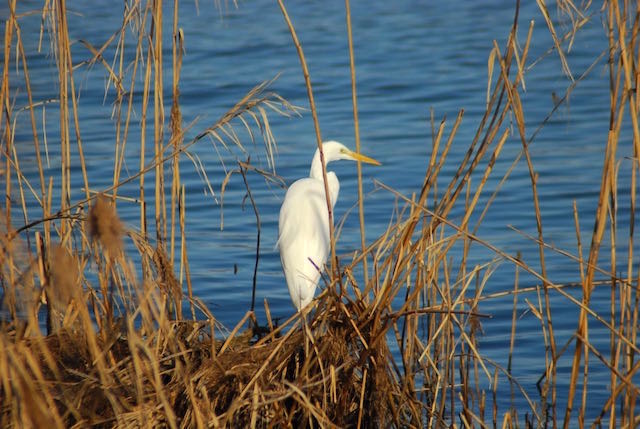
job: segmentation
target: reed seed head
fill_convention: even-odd
[[[90,211],[88,220],[90,233],[94,240],[97,240],[109,254],[116,255],[120,253],[122,249],[122,237],[123,229],[122,224],[112,203],[102,195],[97,197]]]
[[[154,260],[158,273],[158,283],[165,292],[177,300],[181,299],[182,290],[178,281],[175,276],[173,265],[168,256],[164,248],[159,246],[155,248],[154,256]]]
[[[79,295],[80,288],[79,287],[80,274],[78,262],[74,256],[70,254],[66,248],[61,246],[55,246],[52,251],[50,263],[50,272],[48,298],[56,308],[62,310],[69,304],[71,300]]]

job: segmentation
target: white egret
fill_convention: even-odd
[[[329,225],[328,212],[319,150],[317,148],[311,165],[309,177],[297,180],[287,190],[279,215],[279,236],[277,244],[279,248],[282,266],[292,301],[298,311],[312,301],[321,271],[327,259],[330,249]],[[352,151],[339,142],[329,141],[323,143],[323,149],[325,164],[338,160],[359,160],[370,164],[381,165],[378,161]],[[338,198],[340,185],[335,173],[327,170],[327,180],[332,210]]]

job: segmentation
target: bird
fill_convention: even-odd
[[[326,201],[320,150],[316,149],[311,165],[309,177],[298,179],[288,188],[279,213],[278,245],[282,267],[292,302],[298,312],[312,301],[318,281],[330,250],[330,234],[328,210]],[[331,161],[344,160],[359,161],[375,165],[382,165],[378,161],[350,150],[339,141],[325,141],[322,146],[326,166]],[[327,181],[331,207],[333,209],[338,198],[340,183],[334,171],[327,171]]]

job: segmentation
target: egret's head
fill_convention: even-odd
[[[326,163],[336,160],[346,160],[359,161],[375,165],[382,165],[377,160],[352,151],[342,144],[336,141],[327,141],[323,143],[323,150]]]

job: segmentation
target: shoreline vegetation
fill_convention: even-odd
[[[179,160],[191,159],[196,170],[200,162],[188,150],[204,138],[243,149],[240,129],[262,143],[271,168],[276,143],[269,124],[270,115],[297,115],[301,110],[269,90],[270,81],[258,85],[210,127],[182,123],[180,85],[184,39],[179,25],[178,2],[132,0],[124,5],[121,29],[99,47],[81,40],[86,56],[73,58],[65,0],[45,1],[42,9],[17,12],[15,1],[10,0],[4,24],[0,176],[4,191],[0,236],[0,277],[5,315],[0,326],[0,427],[412,427],[566,427],[587,426],[634,427],[640,424],[637,402],[640,363],[638,270],[634,261],[636,193],[640,145],[638,74],[640,14],[636,2],[608,0],[601,9],[564,0],[557,2],[556,19],[543,0],[536,3],[553,42],[546,55],[557,56],[570,84],[538,129],[544,126],[585,76],[573,76],[565,54],[587,21],[601,18],[610,49],[593,53],[593,65],[605,58],[610,79],[610,128],[602,162],[602,177],[592,237],[578,237],[575,253],[565,252],[581,267],[574,285],[555,284],[546,274],[545,254],[562,250],[547,242],[537,194],[537,174],[528,149],[538,131],[528,126],[520,98],[528,71],[540,59],[529,57],[534,23],[519,29],[519,4],[514,4],[514,21],[503,46],[496,42],[488,57],[487,105],[464,157],[457,161],[451,178],[440,176],[465,112],[450,121],[431,119],[432,149],[421,188],[408,197],[379,182],[377,187],[396,196],[399,205],[385,234],[365,238],[364,216],[360,214],[362,247],[350,261],[337,261],[334,241],[325,277],[326,287],[302,319],[298,314],[276,326],[265,301],[266,328],[257,333],[254,311],[248,311],[227,331],[193,293],[184,230],[187,213]],[[539,260],[528,264],[474,234],[511,168],[496,189],[484,189],[506,142],[513,138],[521,142],[520,159],[527,164],[538,232],[530,241],[539,251]],[[115,129],[113,186],[98,190],[91,189],[78,110],[77,69],[90,66],[104,68]],[[529,293],[529,309],[539,321],[545,348],[539,354],[545,368],[534,397],[510,371],[517,326],[516,308]],[[501,296],[513,295],[508,368],[485,358],[478,341],[484,318],[478,303]],[[22,22],[41,16],[41,46],[49,39],[59,93],[57,101],[32,98],[29,56],[22,41]],[[569,343],[555,342],[551,297],[562,296],[579,314]],[[303,49],[283,1],[278,1],[305,75],[318,144],[322,141]],[[491,295],[483,289],[500,263],[517,267],[512,289]],[[46,133],[36,116],[45,102],[60,115],[59,135],[42,142]],[[130,176],[123,168],[129,129],[140,126],[139,158],[127,162],[139,169]],[[359,146],[356,85],[349,2],[344,4],[351,61],[356,150]],[[45,174],[44,146],[59,141],[60,162],[55,182]],[[611,288],[610,314],[598,314],[589,305],[595,286]],[[518,409],[498,405],[498,387],[507,386],[529,406]],[[631,219],[616,219],[618,188],[630,189]],[[128,227],[117,216],[119,203],[139,206],[139,224]],[[237,173],[260,175],[276,183],[279,178],[245,160],[238,160]],[[631,183],[617,183],[617,161],[622,157],[632,158]],[[32,148],[17,147],[14,140],[18,123],[31,127]],[[470,246],[482,246],[494,256],[478,266],[467,262]],[[588,336],[595,325],[611,337],[608,350],[597,349]],[[608,386],[594,386],[588,379],[595,364],[609,372]],[[519,288],[518,273],[528,273],[538,280],[536,288]],[[632,154],[617,152],[622,133],[633,136]],[[135,183],[140,193],[132,200],[119,195],[120,186]],[[608,390],[605,403],[589,402],[593,389]],[[597,264],[604,251],[617,263],[617,270]],[[83,189],[72,192],[71,168],[82,177]],[[558,392],[558,379],[568,380],[568,392]],[[618,232],[628,234],[628,243],[615,243]],[[171,74],[172,87],[165,89],[162,76]],[[189,142],[184,135],[193,127],[198,136]],[[108,47],[116,46],[114,58],[103,57]],[[359,194],[362,202],[362,172],[358,166]],[[599,410],[595,419],[585,417],[594,406]],[[14,105],[18,92],[27,105]],[[41,212],[26,209],[33,200]],[[134,103],[140,117],[131,116]],[[71,200],[80,190],[84,198]]]

